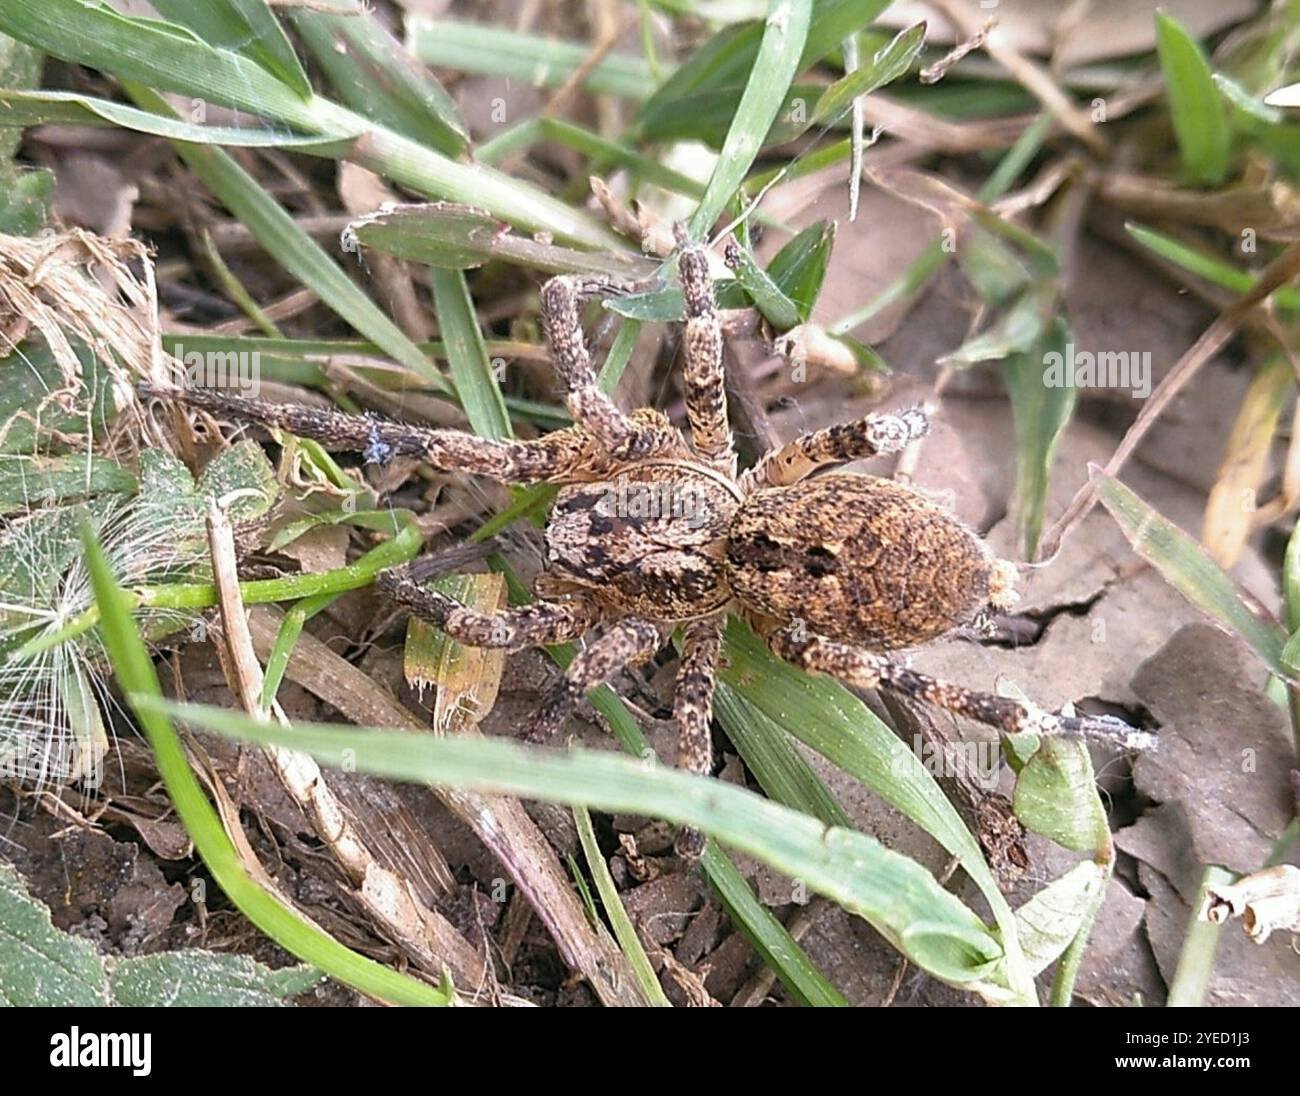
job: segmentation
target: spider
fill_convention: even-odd
[[[826,470],[858,459],[896,452],[928,431],[927,417],[918,409],[873,414],[798,437],[738,473],[724,384],[722,334],[705,249],[680,238],[677,273],[685,304],[684,385],[689,438],[652,408],[624,414],[598,386],[580,321],[585,302],[627,290],[598,277],[555,276],[540,289],[543,325],[573,425],[531,441],[495,441],[460,432],[235,396],[216,390],[142,386],[142,394],[176,400],[223,416],[279,428],[375,459],[416,456],[440,471],[471,473],[509,484],[553,483],[561,486],[545,531],[547,569],[536,582],[537,603],[490,613],[475,611],[417,581],[419,561],[381,573],[377,583],[392,599],[466,645],[513,650],[577,640],[594,633],[541,706],[530,740],[551,739],[579,698],[623,668],[652,658],[679,625],[684,635],[673,709],[679,732],[677,766],[698,775],[712,772],[711,708],[726,613],[734,610],[749,622],[777,656],[809,672],[830,674],[855,687],[894,691],[1007,732],[1064,733],[1128,726],[1106,718],[1053,714],[1016,700],[951,684],[912,670],[884,652],[927,643],[1013,605],[1015,570],[947,510],[893,480]],[[678,855],[695,859],[704,849],[700,834],[682,829],[675,844]]]

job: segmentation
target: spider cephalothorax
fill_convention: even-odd
[[[512,649],[576,640],[599,627],[542,707],[531,738],[545,740],[557,730],[576,699],[626,666],[652,657],[678,624],[685,629],[674,711],[680,729],[678,764],[701,774],[712,768],[711,705],[725,614],[730,607],[748,619],[778,655],[809,671],[830,673],[860,687],[893,689],[1010,732],[1076,730],[1084,721],[935,680],[877,652],[929,642],[1014,601],[1011,565],[994,558],[980,538],[934,502],[887,479],[818,470],[899,449],[928,429],[920,410],[875,415],[801,436],[737,474],[723,378],[722,341],[706,254],[698,245],[682,244],[677,264],[685,303],[684,380],[689,438],[653,409],[623,414],[598,386],[581,327],[581,304],[618,289],[606,281],[555,276],[541,288],[543,321],[574,425],[532,441],[499,441],[294,405],[266,403],[209,390],[145,387],[145,393],[181,401],[240,420],[258,422],[366,454],[417,455],[441,471],[480,474],[507,483],[549,482],[562,485],[546,529],[548,571],[538,582],[536,604],[484,615],[422,585],[406,567],[383,573],[378,584],[394,599],[467,645]],[[699,836],[684,831],[678,851],[698,856]]]

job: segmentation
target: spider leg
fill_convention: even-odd
[[[710,730],[713,698],[725,616],[719,614],[690,622],[685,628],[682,656],[675,687],[674,714],[679,730],[676,765],[682,771],[708,776],[712,770],[713,755]],[[675,850],[682,859],[697,860],[704,852],[705,838],[699,831],[683,828],[676,835]]]
[[[368,459],[381,464],[397,456],[418,457],[441,471],[479,474],[507,483],[530,483],[564,478],[583,456],[581,441],[572,431],[562,430],[533,441],[493,441],[459,431],[419,427],[370,416],[349,414],[310,406],[276,403],[229,394],[221,389],[177,388],[141,383],[138,389],[142,397],[177,401],[221,416],[281,429],[338,448],[364,453]]]
[[[873,413],[853,422],[841,424],[805,434],[766,454],[741,476],[740,485],[744,493],[766,487],[789,486],[798,482],[820,467],[899,451],[910,441],[928,432],[928,421],[922,409],[910,408],[894,414]]]
[[[736,459],[728,412],[723,363],[723,338],[705,249],[698,244],[686,243],[683,229],[679,235],[678,273],[685,305],[685,327],[683,341],[685,365],[684,382],[686,409],[694,447],[701,456],[727,474],[734,476]]]
[[[543,602],[486,613],[467,608],[452,598],[413,579],[402,566],[380,573],[375,584],[395,601],[408,609],[415,615],[434,624],[467,646],[513,650],[570,641],[580,637],[600,620],[602,610],[594,599],[581,596],[562,602]]]
[[[583,304],[592,297],[621,293],[627,288],[612,281],[578,276],[563,275],[550,278],[542,287],[540,295],[543,325],[555,370],[566,388],[565,404],[574,420],[590,432],[605,451],[621,459],[634,459],[648,455],[659,436],[621,411],[607,394],[600,389],[582,328],[581,311]]]
[[[1152,737],[1115,718],[1100,716],[1068,716],[1045,711],[1030,704],[953,684],[907,668],[888,657],[813,635],[802,634],[802,628],[785,627],[769,636],[768,641],[773,653],[804,670],[829,674],[857,687],[867,689],[885,689],[971,719],[1010,734],[1030,732],[1040,735],[1092,735],[1128,749],[1145,749],[1155,744]]]
[[[646,620],[635,617],[626,617],[612,624],[598,635],[591,644],[575,656],[564,676],[544,703],[528,738],[531,742],[543,742],[554,736],[580,697],[593,688],[607,681],[622,668],[644,661],[653,656],[664,642],[659,627]]]

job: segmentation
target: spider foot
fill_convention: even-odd
[[[677,833],[674,843],[674,852],[681,860],[692,863],[696,862],[703,856],[707,843],[707,837],[700,831],[690,828],[680,828]]]

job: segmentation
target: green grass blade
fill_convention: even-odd
[[[493,439],[511,438],[512,430],[504,401],[490,363],[464,273],[432,267],[430,271],[436,315],[447,351],[451,375],[458,398],[474,431],[480,436]]]
[[[589,812],[584,807],[575,807],[573,811],[578,835],[590,873],[616,939],[626,958],[646,1001],[654,1007],[672,1007],[657,978],[634,927],[621,901],[612,875],[598,845]]]
[[[871,788],[916,823],[959,860],[992,909],[1008,951],[1007,978],[1015,993],[1028,1003],[1033,994],[1015,936],[1014,918],[975,840],[935,780],[914,753],[855,696],[836,681],[824,676],[809,676],[775,657],[745,624],[734,618],[729,621],[723,668],[718,677],[786,731]]]
[[[189,766],[185,750],[166,713],[149,705],[161,702],[162,694],[155,671],[97,539],[88,527],[83,532],[84,556],[102,618],[101,636],[117,678],[146,735],[173,806],[205,865],[225,894],[249,920],[288,952],[376,999],[411,1005],[445,1005],[451,1003],[450,995],[352,952],[290,909],[251,878]]]
[[[1245,294],[1254,287],[1256,280],[1254,275],[1149,227],[1130,222],[1124,226],[1130,235],[1157,254],[1191,273],[1236,294]],[[1283,308],[1300,310],[1300,291],[1283,285],[1273,292],[1272,300]]]
[[[803,1004],[818,1007],[842,1007],[848,1002],[809,958],[772,911],[763,905],[731,859],[715,843],[709,842],[700,864],[704,875],[722,903],[732,921],[796,1000]],[[636,721],[616,693],[606,685],[589,694],[589,700],[605,720],[624,752],[638,758],[651,757],[652,752]],[[562,665],[567,665],[567,652],[553,652]]]
[[[765,32],[764,24],[757,22],[749,22],[724,28],[698,49],[644,105],[632,130],[635,139],[651,137],[659,125],[674,120],[681,108],[682,101],[711,91],[723,92],[721,106],[729,118],[734,112],[756,61]],[[799,72],[816,63],[837,47],[842,40],[870,23],[890,4],[891,0],[818,0],[814,7],[797,68]]]
[[[1003,375],[1011,401],[1016,433],[1017,453],[1017,483],[1016,490],[1018,521],[1023,532],[1025,558],[1034,559],[1042,528],[1051,468],[1056,448],[1072,416],[1077,400],[1077,389],[1071,384],[1050,385],[1044,368],[1045,354],[1056,353],[1063,362],[1072,338],[1066,323],[1058,318],[1052,324],[1046,337],[1028,352],[1013,354],[1004,362]]]
[[[715,712],[729,739],[766,794],[775,801],[821,819],[825,824],[849,828],[853,826],[852,821],[800,752],[784,729],[724,682],[719,682],[715,696]]]
[[[328,307],[398,362],[416,374],[436,391],[450,392],[449,385],[423,352],[351,281],[335,262],[227,152],[198,145],[177,141],[176,149],[191,169],[284,268],[317,293]],[[129,87],[132,96],[151,110],[171,112],[170,106],[156,93],[144,87]]]
[[[504,77],[532,86],[559,87],[579,68],[591,53],[591,45],[511,31],[500,26],[412,15],[407,21],[407,45],[413,55],[427,64],[466,73]],[[644,101],[659,84],[648,63],[636,55],[614,51],[606,54],[585,78],[583,87],[590,92]]]
[[[205,0],[202,4],[189,0],[158,0],[151,5],[165,18],[190,28],[206,43],[241,54],[255,61],[306,100],[312,96],[311,84],[281,25],[264,0]]]
[[[738,190],[775,120],[799,67],[812,16],[812,0],[772,0],[758,52],[723,145],[719,159],[698,207],[690,222],[689,231],[693,239],[703,239]]]
[[[1208,58],[1203,48],[1176,19],[1162,11],[1156,11],[1157,51],[1165,82],[1172,121],[1186,172],[1193,181],[1206,186],[1219,185],[1227,175],[1231,150],[1231,135],[1223,102],[1214,84]]]
[[[241,740],[301,750],[334,767],[350,764],[372,775],[553,801],[611,811],[631,811],[695,827],[795,878],[865,918],[923,969],[952,984],[967,985],[988,976],[1002,959],[1002,946],[988,928],[921,866],[860,833],[834,828],[739,788],[607,752],[529,748],[494,739],[449,737],[433,740],[403,732],[301,723],[289,728],[262,723],[239,713],[142,697],[135,700],[141,706]]]
[[[696,180],[672,169],[624,144],[610,140],[564,119],[547,117],[540,119],[540,134],[545,138],[562,144],[594,159],[626,168],[644,181],[661,187],[671,192],[698,198],[704,194],[704,186]]]
[[[1274,621],[1255,614],[1247,604],[1232,578],[1218,566],[1200,544],[1152,508],[1134,492],[1097,466],[1090,466],[1090,475],[1100,500],[1117,522],[1137,554],[1153,565],[1169,583],[1191,602],[1228,630],[1241,636],[1270,669],[1284,679],[1289,676],[1281,657],[1287,633]]]
[[[468,131],[454,100],[426,67],[418,63],[375,17],[368,7],[355,4],[345,16],[303,9],[293,14],[294,26],[342,99],[359,113],[451,157],[463,156],[469,149]]]
[[[908,71],[924,44],[927,23],[921,22],[901,32],[875,53],[870,62],[832,84],[817,100],[809,120],[809,128],[824,125],[837,120],[850,109],[855,100],[898,79]]]
[[[393,534],[389,539],[365,553],[357,560],[358,564],[374,573],[399,565],[415,558],[423,546],[423,536],[411,513],[404,510],[387,511],[364,511],[342,516],[340,520],[368,528],[383,528],[383,523],[388,522]],[[294,647],[306,621],[331,605],[342,596],[341,592],[326,592],[301,599],[287,611],[266,662],[261,702],[264,709],[270,709],[287,670]]]
[[[802,318],[799,306],[785,294],[770,274],[758,264],[749,250],[737,240],[729,240],[727,246],[727,260],[740,284],[759,311],[777,331],[785,331],[799,324]]]
[[[780,289],[794,302],[800,321],[807,322],[810,318],[824,281],[835,239],[836,222],[827,220],[816,222],[802,230],[782,247],[768,264],[767,273]]]
[[[796,1001],[809,1007],[846,1007],[849,1003],[812,962],[800,946],[766,906],[762,905],[736,865],[717,847],[710,844],[701,860],[701,868],[731,921],[745,937],[766,965],[771,968]]]
[[[622,280],[635,280],[649,276],[657,267],[652,261],[625,252],[579,251],[508,232],[507,224],[481,209],[456,203],[440,202],[404,205],[370,215],[352,224],[351,231],[358,243],[366,247],[374,247],[396,257],[449,269],[477,268],[493,258],[550,273],[586,273]]]
[[[308,98],[248,57],[204,42],[191,31],[175,23],[122,15],[105,4],[73,0],[6,0],[0,7],[0,30],[51,55],[167,91],[220,104],[298,127],[314,130]]]
[[[124,104],[71,92],[5,89],[0,105],[0,126],[25,127],[41,124],[115,126],[170,139],[236,147],[268,147],[311,152],[324,155],[337,155],[347,147],[348,140],[255,127],[208,126],[186,122],[135,108]]]

